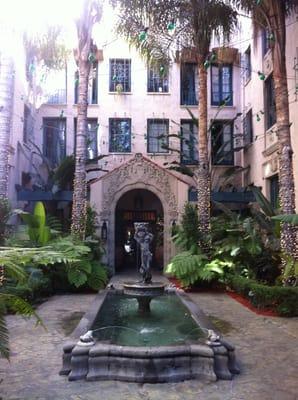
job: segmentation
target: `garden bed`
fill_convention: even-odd
[[[240,276],[230,275],[227,279],[229,290],[224,290],[221,286],[201,287],[184,288],[185,291],[194,293],[207,292],[219,293],[226,292],[229,296],[257,314],[267,316],[275,316],[294,317],[298,316],[298,287],[269,286]],[[175,278],[169,278],[170,282],[178,288],[182,288],[180,282]]]

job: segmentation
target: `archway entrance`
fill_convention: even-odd
[[[163,228],[164,214],[162,204],[160,200],[155,194],[148,190],[142,189],[133,189],[124,194],[117,202],[115,220],[115,272],[132,271],[137,270],[138,260],[139,255],[135,240],[133,239],[134,235],[134,222],[148,222],[151,230],[154,236],[151,249],[153,254],[152,269],[158,270],[163,268]]]

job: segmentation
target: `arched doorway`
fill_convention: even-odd
[[[151,191],[144,189],[132,189],[121,196],[117,203],[115,214],[115,272],[132,271],[137,270],[138,249],[133,238],[134,234],[134,222],[148,222],[151,230],[154,236],[151,249],[153,254],[152,269],[159,270],[163,268],[163,235],[164,215],[162,203],[158,197]]]

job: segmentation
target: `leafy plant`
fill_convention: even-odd
[[[56,169],[54,173],[53,178],[54,181],[58,186],[60,190],[72,190],[73,188],[74,173],[75,167],[75,160],[74,155],[69,155],[64,158]]]
[[[199,226],[197,208],[193,205],[189,203],[185,203],[184,210],[182,216],[181,225],[175,227],[173,238],[174,243],[179,247],[184,250],[190,250],[194,251],[197,247],[198,240],[199,236]]]
[[[279,221],[279,222],[288,223],[294,225],[298,225],[298,214],[284,214],[280,215],[276,215],[272,217],[272,220]]]
[[[11,207],[9,202],[8,199],[1,197],[0,198],[0,222],[1,220],[0,229],[0,245],[4,243],[6,237],[7,229],[7,224],[9,219],[11,215]]]
[[[46,224],[46,214],[44,206],[42,202],[38,201],[34,208],[33,214],[28,213],[23,211],[18,211],[18,213],[26,224],[28,225],[28,233],[30,240],[34,243],[39,246],[43,246],[49,242],[51,235],[50,228]]]
[[[218,259],[208,260],[208,258],[203,252],[199,252],[199,254],[194,254],[190,251],[184,251],[176,255],[166,267],[165,272],[170,275],[177,277],[183,286],[186,287],[190,286],[194,284],[200,280],[206,281],[210,281],[215,279],[219,280],[224,274],[226,268],[229,268],[233,266],[233,262],[223,261]]]

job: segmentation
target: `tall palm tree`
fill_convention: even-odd
[[[79,75],[78,92],[78,107],[77,126],[76,141],[75,164],[75,171],[73,195],[72,220],[71,229],[71,234],[83,239],[85,235],[87,204],[87,194],[86,171],[85,165],[86,163],[86,146],[87,124],[88,92],[88,84],[91,67],[94,60],[94,47],[92,39],[92,29],[95,23],[100,21],[102,13],[102,7],[100,1],[96,0],[84,0],[80,17],[76,22],[78,41],[78,46],[76,54],[77,58]]]
[[[0,198],[7,198],[8,192],[8,164],[9,152],[10,134],[12,114],[13,92],[14,80],[13,61],[11,57],[3,53],[0,53]]]
[[[295,214],[295,191],[294,184],[292,150],[290,126],[288,90],[286,59],[286,16],[294,10],[298,5],[298,0],[286,0],[282,1],[270,0],[263,0],[259,1],[251,0],[231,0],[238,8],[242,7],[247,11],[252,13],[252,17],[255,23],[256,27],[261,26],[267,28],[271,35],[271,41],[273,65],[273,74],[276,103],[277,135],[279,146],[279,194],[281,210],[283,214]],[[297,228],[287,223],[283,223],[281,235],[281,247],[284,252],[296,258],[298,257],[297,250]]]
[[[186,1],[172,0],[158,1],[158,0],[142,2],[135,0],[115,0],[111,2],[120,4],[120,21],[117,30],[122,34],[134,45],[139,49],[141,53],[152,61],[161,64],[170,61],[169,51],[178,41],[181,47],[194,49],[199,75],[198,83],[199,101],[198,109],[199,115],[199,134],[198,142],[199,164],[198,169],[195,174],[197,178],[199,225],[201,236],[207,238],[210,233],[210,198],[211,194],[210,183],[210,170],[209,159],[207,97],[207,71],[205,62],[210,54],[210,45],[213,34],[222,35],[228,38],[236,24],[236,12],[222,0],[190,0]],[[175,31],[169,33],[169,26],[173,27],[177,25]]]

